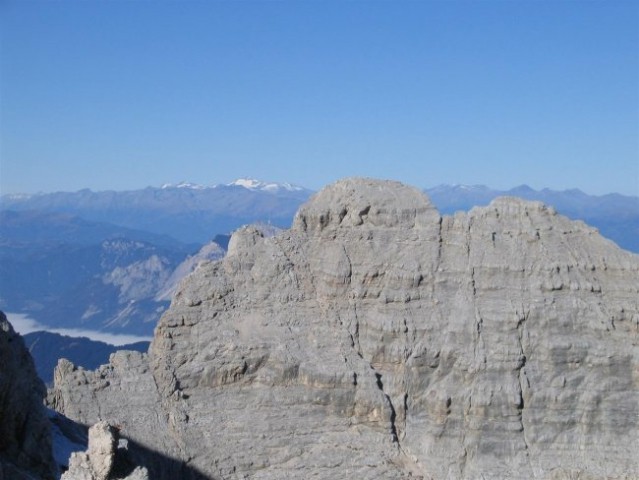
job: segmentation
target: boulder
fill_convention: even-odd
[[[128,457],[128,442],[120,441],[118,429],[104,421],[100,421],[89,429],[88,448],[87,452],[75,452],[70,456],[69,469],[62,476],[61,480],[149,480],[148,472],[144,467],[134,466],[132,462]]]

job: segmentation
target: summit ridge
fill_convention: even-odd
[[[225,258],[203,264],[182,282],[157,328],[148,354],[118,352],[109,364],[92,373],[62,362],[49,397],[52,406],[74,420],[90,425],[102,420],[122,426],[121,434],[214,478],[425,478],[547,479],[631,477],[639,468],[639,256],[622,250],[586,224],[563,217],[542,203],[507,197],[453,216],[441,216],[424,193],[396,182],[354,178],[337,182],[320,191],[298,210],[292,228],[269,237],[251,225],[234,232]],[[160,466],[146,465],[151,478],[172,478]]]

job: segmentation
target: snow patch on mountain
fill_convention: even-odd
[[[185,181],[175,184],[169,183],[163,184],[160,188],[164,190],[171,189],[181,189],[198,190],[215,189],[221,187],[242,187],[254,191],[259,191],[271,193],[277,193],[285,191],[292,192],[300,192],[308,190],[301,186],[292,184],[287,182],[280,183],[274,182],[267,182],[251,178],[239,178],[232,182],[224,184],[217,184],[209,186]]]
[[[301,191],[305,190],[303,187],[286,182],[282,183],[264,182],[259,180],[248,178],[240,178],[226,185],[229,186],[236,186],[243,187],[250,190],[257,190],[275,193],[282,191]]]
[[[183,181],[177,184],[168,183],[161,185],[161,189],[185,189],[202,190],[210,187],[199,184]]]

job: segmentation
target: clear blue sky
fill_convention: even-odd
[[[639,194],[639,2],[601,1],[300,2],[101,2],[97,1],[47,2],[0,0],[1,35],[0,122],[0,190],[4,193],[89,189],[132,189],[184,180],[211,185],[246,176],[273,181],[288,181],[315,188],[345,176],[355,175],[397,179],[423,188],[443,183],[483,184],[503,189],[525,183],[537,188],[579,188],[590,193]]]

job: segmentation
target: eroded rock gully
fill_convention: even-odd
[[[268,239],[250,225],[234,233],[224,260],[204,265],[183,282],[168,311],[161,319],[148,355],[119,353],[95,373],[60,364],[51,396],[54,407],[73,419],[90,425],[102,419],[117,423],[130,439],[176,459],[210,478],[435,478],[637,478],[639,467],[639,256],[623,251],[583,223],[570,221],[544,205],[506,197],[470,212],[442,218],[421,191],[393,182],[347,179],[323,189],[298,211],[291,229]],[[161,471],[151,478],[171,478]]]

